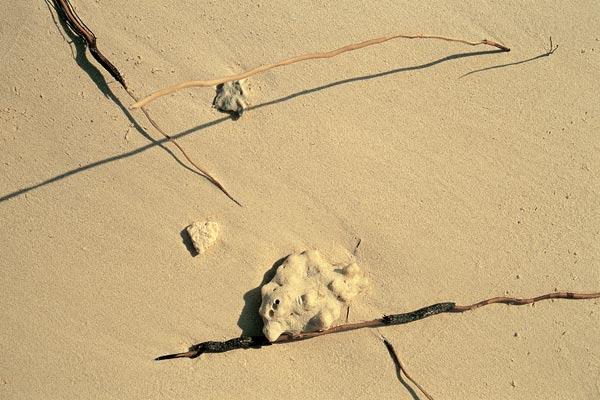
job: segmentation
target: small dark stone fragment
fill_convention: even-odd
[[[243,113],[248,106],[247,99],[248,91],[244,81],[232,81],[221,84],[216,87],[216,95],[213,101],[213,107],[222,112],[229,113],[234,119],[238,119]]]

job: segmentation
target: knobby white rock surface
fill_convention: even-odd
[[[211,221],[202,221],[200,222],[195,222],[190,225],[186,229],[192,241],[194,247],[198,254],[204,254],[210,246],[211,246],[215,243],[218,237],[220,229],[218,223]]]
[[[297,333],[328,329],[339,319],[342,308],[349,304],[357,295],[365,291],[370,283],[359,266],[353,262],[347,265],[332,265],[322,257],[318,251],[312,250],[290,255],[277,270],[273,279],[261,288],[262,302],[259,312],[264,322],[263,334],[271,341],[275,341],[282,333]]]

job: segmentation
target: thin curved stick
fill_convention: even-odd
[[[538,301],[552,299],[565,299],[580,300],[600,298],[600,292],[592,293],[556,292],[532,298],[525,298],[497,297],[481,301],[470,305],[462,306],[449,302],[434,304],[408,313],[389,315],[372,320],[336,326],[323,331],[309,332],[304,332],[294,335],[282,335],[275,342],[270,342],[263,336],[243,336],[225,341],[208,341],[193,345],[186,352],[170,354],[155,358],[156,361],[177,358],[195,358],[204,353],[220,353],[240,349],[258,348],[275,344],[282,344],[304,340],[329,334],[350,331],[365,328],[373,328],[410,323],[441,313],[460,313],[472,310],[487,305],[493,304],[522,305],[531,304]]]
[[[132,105],[132,109],[138,108],[146,105],[161,97],[186,88],[193,87],[212,87],[224,83],[244,79],[257,74],[276,68],[312,59],[322,59],[331,58],[343,53],[360,49],[366,47],[383,43],[391,40],[400,38],[407,39],[435,39],[444,41],[461,43],[472,46],[483,45],[489,45],[507,52],[511,49],[496,42],[486,39],[476,42],[434,35],[412,35],[396,34],[396,35],[380,37],[353,44],[347,45],[331,51],[311,53],[297,56],[274,63],[260,66],[242,73],[209,80],[192,80],[182,82],[155,92]]]
[[[73,33],[82,38],[86,42],[87,46],[94,57],[122,86],[135,103],[139,100],[136,97],[127,86],[124,79],[118,70],[98,49],[96,43],[96,38],[94,34],[79,17],[71,5],[68,0],[54,0],[55,8],[60,18],[62,18],[73,32]],[[169,135],[158,125],[143,107],[141,110],[152,126],[164,137],[179,149],[183,155],[191,165],[195,167],[199,173],[220,190],[230,199],[242,208],[242,204],[238,201],[226,190],[222,184],[207,171],[194,162],[179,143]]]
[[[493,304],[524,305],[531,304],[539,301],[551,299],[572,299],[576,300],[600,298],[600,293],[584,293],[562,292],[555,292],[532,298],[524,299],[508,297],[497,297],[481,301],[470,305],[462,306],[456,306],[447,312],[458,313],[468,311],[487,305]]]
[[[141,110],[153,127],[160,133],[169,141],[178,148],[183,155],[189,163],[195,167],[206,179],[220,190],[224,194],[231,200],[239,206],[242,207],[244,206],[230,194],[219,181],[215,178],[205,169],[201,167],[190,158],[190,157],[178,142],[164,131],[151,117],[146,109],[142,107]],[[133,100],[137,101],[136,97],[129,89],[125,89],[126,91]]]
[[[410,382],[411,382],[426,396],[428,400],[434,400],[432,396],[416,381],[413,379],[406,369],[406,368],[402,362],[399,358],[392,344],[385,337],[381,336],[381,337],[396,368],[399,381],[401,378],[400,372],[402,372]]]
[[[64,14],[63,18],[71,29],[79,36],[84,39],[92,55],[110,74],[114,78],[127,90],[127,86],[123,77],[117,68],[101,53],[96,44],[97,40],[94,34],[79,17],[68,0],[55,0],[55,10],[60,14]]]

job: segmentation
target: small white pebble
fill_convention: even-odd
[[[186,228],[194,247],[198,254],[202,254],[206,252],[208,248],[212,246],[216,241],[218,237],[220,228],[216,222],[208,221],[203,221],[199,222],[195,222]]]

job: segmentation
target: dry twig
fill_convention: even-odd
[[[139,101],[127,86],[123,77],[116,67],[98,50],[95,36],[92,32],[79,17],[68,0],[54,0],[56,9],[59,15],[67,24],[74,33],[83,38],[93,56],[122,86],[135,103]],[[180,144],[163,130],[151,117],[146,109],[142,108],[140,109],[152,126],[164,137],[179,149],[188,162],[203,176],[210,182],[220,190],[229,198],[238,205],[243,205],[238,201],[225,189],[223,185],[206,170],[193,161]]]
[[[331,58],[343,53],[360,49],[370,46],[380,44],[391,40],[400,38],[407,39],[435,39],[450,42],[457,42],[472,46],[483,45],[487,45],[495,47],[506,52],[511,51],[508,47],[493,41],[485,39],[476,42],[434,35],[411,35],[397,34],[395,35],[380,37],[353,44],[347,45],[331,51],[311,53],[297,56],[274,63],[263,65],[239,74],[208,80],[195,80],[185,81],[180,83],[155,92],[132,105],[131,109],[142,107],[161,97],[186,88],[193,87],[212,87],[224,83],[244,79],[257,74],[276,68],[289,65],[303,61],[314,59],[324,59]]]
[[[171,354],[158,357],[154,360],[162,360],[176,358],[195,358],[204,353],[220,353],[238,349],[258,348],[274,344],[281,344],[300,341],[329,334],[350,331],[365,328],[376,328],[413,322],[441,313],[460,313],[478,308],[486,305],[495,304],[520,305],[531,304],[538,301],[552,299],[568,299],[579,300],[600,298],[600,292],[590,293],[556,292],[530,298],[496,297],[469,305],[461,306],[452,302],[438,303],[407,313],[384,316],[373,320],[341,325],[323,331],[309,332],[304,332],[294,335],[282,335],[275,342],[270,342],[263,336],[243,336],[222,342],[216,341],[201,342],[190,347],[187,352]]]
[[[190,158],[190,157],[178,142],[160,128],[156,122],[151,117],[146,109],[142,107],[141,110],[153,127],[158,131],[168,140],[179,149],[186,159],[191,164],[210,182],[220,190],[231,200],[239,206],[242,207],[242,204],[231,195],[218,180],[211,175],[207,170],[201,167]],[[137,101],[137,99],[133,93],[129,89],[125,89],[131,98],[135,101]]]
[[[128,89],[123,77],[115,66],[101,53],[97,47],[95,35],[93,33],[78,16],[68,0],[54,0],[55,2],[56,9],[59,10],[59,14],[66,22],[73,32],[84,39],[92,55],[110,74],[115,79],[126,89]]]
[[[508,63],[504,64],[496,65],[471,71],[462,75],[461,75],[459,79],[478,73],[486,71],[494,70],[495,69],[513,66],[519,65],[537,60],[546,57],[548,57],[554,53],[558,49],[558,45],[554,45],[551,37],[549,38],[550,45],[549,49],[543,53],[533,57],[526,59],[518,61]]]
[[[434,400],[432,396],[417,382],[411,377],[403,364],[397,355],[395,350],[392,344],[385,337],[381,336],[382,339],[393,361],[396,368],[398,375],[399,380],[400,378],[400,372],[402,372],[410,382],[411,382],[426,396],[428,400]]]

